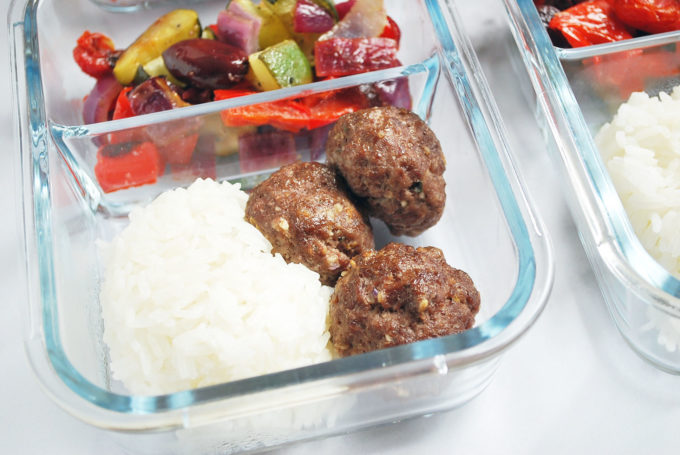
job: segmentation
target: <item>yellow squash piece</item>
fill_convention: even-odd
[[[286,27],[279,18],[267,5],[268,0],[264,0],[256,5],[252,0],[232,0],[230,1],[237,4],[244,10],[253,16],[259,17],[262,21],[258,39],[260,49],[264,49],[287,39],[291,37]]]
[[[122,85],[130,85],[134,79],[139,67],[158,57],[170,46],[180,41],[199,37],[202,31],[199,21],[198,15],[195,11],[186,9],[178,9],[168,13],[158,19],[131,45],[125,50],[118,60],[113,71],[116,78]]]
[[[259,5],[263,11],[268,11],[278,22],[288,34],[290,38],[295,40],[305,56],[312,62],[314,61],[313,56],[314,45],[320,34],[305,33],[296,33],[294,30],[294,19],[297,0],[277,0],[273,1],[267,0],[263,0]],[[259,37],[262,39],[262,32]]]

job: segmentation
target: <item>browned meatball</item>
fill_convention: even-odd
[[[337,282],[330,306],[330,334],[334,347],[341,356],[357,354],[425,339],[457,333],[472,327],[480,304],[480,296],[471,279],[466,273],[448,265],[441,250],[434,247],[417,248],[399,243],[390,243],[379,251],[369,250],[354,258],[350,266]]]
[[[352,256],[374,247],[373,235],[369,220],[356,206],[342,178],[326,165],[313,162],[298,162],[283,167],[251,191],[246,208],[246,219],[263,233],[273,246],[272,253],[280,253],[286,261],[303,264],[320,275],[321,282],[327,285],[334,285],[341,272],[345,270]]]
[[[390,106],[367,109],[344,115],[331,130],[326,147],[327,160],[330,165],[338,170],[354,193],[366,200],[370,215],[383,220],[393,234],[414,236],[437,223],[443,212],[445,201],[445,182],[443,176],[445,168],[445,159],[439,142],[432,130],[415,114],[407,110]]]

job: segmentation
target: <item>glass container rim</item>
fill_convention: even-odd
[[[39,254],[38,269],[42,305],[41,318],[46,353],[35,353],[29,346],[27,350],[35,369],[44,369],[46,362],[67,387],[90,405],[112,412],[142,416],[183,409],[192,406],[292,386],[373,371],[392,366],[406,365],[443,355],[452,363],[468,364],[496,355],[513,342],[531,326],[545,305],[552,283],[552,255],[545,232],[530,232],[522,212],[528,210],[526,197],[518,198],[526,204],[520,209],[516,197],[517,174],[509,174],[514,181],[510,182],[497,155],[509,152],[505,149],[499,152],[490,136],[491,132],[480,114],[479,101],[473,97],[465,107],[480,149],[483,144],[489,147],[484,159],[495,166],[489,172],[512,232],[518,255],[518,272],[514,290],[501,309],[490,319],[479,326],[462,333],[286,371],[202,388],[155,396],[119,395],[100,388],[83,377],[68,361],[55,328],[57,323],[57,306],[51,255]],[[49,175],[42,170],[41,161],[45,159],[46,123],[40,77],[38,42],[34,34],[37,27],[37,7],[41,0],[14,0],[10,6],[10,31],[23,27],[22,44],[26,48],[13,64],[13,72],[19,64],[25,72],[26,93],[14,96],[30,98],[27,131],[30,136],[30,169],[23,170],[32,182],[34,197],[29,201],[34,219],[48,227],[50,218]],[[471,84],[466,74],[456,74],[456,62],[462,57],[446,25],[440,5],[441,0],[424,0],[439,42],[441,58],[447,63],[446,70],[459,89]],[[50,251],[43,246],[50,241],[49,231],[41,230],[36,239],[39,252]],[[537,265],[546,267],[539,274]],[[53,390],[53,395],[58,396],[62,392]],[[66,407],[75,408],[67,403],[60,403]],[[534,214],[533,227],[538,223]]]

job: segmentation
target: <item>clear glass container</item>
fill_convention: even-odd
[[[635,90],[654,95],[680,84],[678,53],[680,49],[680,32],[651,35],[608,44],[569,49],[554,47],[540,20],[532,0],[504,0],[515,39],[537,95],[537,117],[544,130],[547,143],[563,176],[570,207],[586,251],[593,267],[611,315],[624,338],[637,353],[661,369],[680,375],[680,281],[665,269],[646,251],[637,237],[594,141],[594,136],[606,122],[610,122],[618,108]]]
[[[415,0],[406,11],[398,0],[386,1],[388,12],[403,30],[399,56],[404,66],[136,117],[88,125],[81,120],[82,101],[94,81],[81,73],[70,56],[76,39],[86,29],[106,33],[119,45],[130,42],[162,12],[171,8],[165,4],[123,15],[105,10],[86,0],[16,1],[10,12],[10,31],[13,42],[13,68],[20,148],[15,165],[20,188],[26,259],[25,341],[29,358],[45,389],[59,405],[85,422],[106,429],[138,453],[224,453],[261,449],[300,440],[330,435],[454,408],[473,398],[489,383],[503,353],[533,324],[547,301],[553,278],[552,252],[540,218],[534,210],[520,180],[496,107],[453,4],[437,0]],[[208,153],[184,166],[167,166],[165,174],[153,183],[113,192],[104,191],[96,175],[96,151],[104,139],[161,131],[183,138],[193,133],[194,126],[214,125],[224,111],[246,105],[317,95],[332,90],[347,90],[408,81],[413,110],[426,120],[441,140],[447,163],[447,204],[440,223],[415,238],[392,238],[382,224],[374,222],[377,246],[393,240],[442,248],[450,264],[469,272],[482,295],[482,309],[473,328],[466,332],[273,374],[159,396],[132,395],[112,378],[102,335],[103,325],[98,298],[102,270],[96,242],[109,240],[126,226],[128,211],[170,188],[187,185],[198,175],[241,182],[246,189],[264,178],[285,159],[323,159],[323,130],[293,134],[294,154],[250,162],[238,153],[217,157]],[[202,18],[214,18],[224,2],[205,1],[194,5]],[[243,132],[227,128],[219,132],[227,139]]]

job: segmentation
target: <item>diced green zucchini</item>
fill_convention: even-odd
[[[249,57],[250,69],[250,81],[258,88],[262,90],[270,90],[309,83],[313,80],[310,63],[294,40],[286,40],[254,54]]]
[[[116,78],[122,85],[131,85],[136,75],[139,67],[158,57],[170,46],[180,41],[199,37],[201,33],[201,27],[199,22],[198,15],[195,11],[186,9],[178,9],[168,13],[158,19],[131,45],[125,50],[118,60],[113,71]]]

